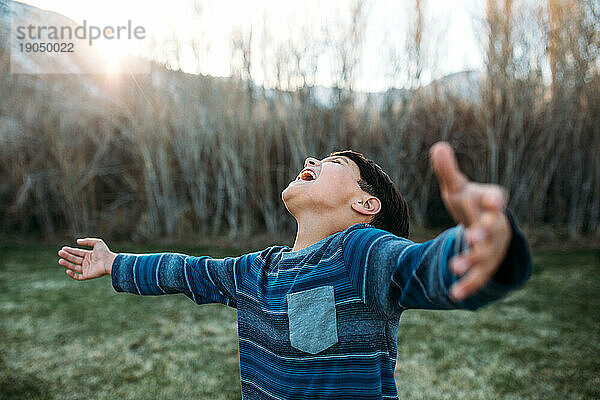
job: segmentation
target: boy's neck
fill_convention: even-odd
[[[325,221],[322,219],[314,219],[297,219],[297,233],[292,251],[297,251],[305,248],[337,232],[342,231],[346,227],[340,227],[335,224],[331,224],[331,221]]]

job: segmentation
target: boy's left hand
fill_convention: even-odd
[[[450,262],[450,269],[462,278],[452,286],[450,294],[455,301],[461,301],[483,287],[494,275],[504,258],[512,237],[512,230],[504,209],[507,199],[506,193],[502,186],[472,182],[459,170],[454,152],[448,143],[438,142],[430,149],[430,160],[441,187],[441,193],[445,206],[456,222],[465,226],[465,237],[471,249],[466,253],[462,253],[454,257]]]

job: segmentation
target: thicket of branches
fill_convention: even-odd
[[[345,23],[321,37],[304,36],[305,40],[253,47],[252,32],[237,31],[233,36],[232,79],[220,79],[169,71],[155,64],[151,74],[136,76],[138,84],[126,78],[114,89],[102,78],[77,75],[42,77],[9,74],[9,50],[0,45],[0,231],[13,234],[97,234],[123,239],[185,238],[191,234],[245,236],[259,232],[275,236],[295,228],[280,199],[280,192],[294,178],[308,155],[322,157],[334,150],[352,148],[372,157],[395,179],[411,207],[413,222],[420,225],[445,223],[436,182],[428,164],[428,149],[436,140],[449,140],[456,149],[461,166],[473,179],[500,183],[508,189],[511,209],[528,225],[550,224],[566,228],[571,235],[600,233],[600,60],[600,9],[594,0],[552,0],[544,6],[532,8],[515,1],[489,0],[482,28],[486,33],[486,69],[477,98],[467,99],[444,92],[441,86],[420,87],[422,68],[435,55],[424,39],[423,2],[416,1],[409,35],[396,45],[395,74],[405,74],[412,90],[391,90],[380,96],[368,96],[352,91],[360,60],[367,8],[363,2],[355,2]],[[335,58],[333,75],[337,86],[325,102],[315,86],[317,59],[324,54]],[[252,53],[259,51],[271,62],[276,89],[268,90],[253,83]],[[547,65],[552,76],[549,84],[543,75]]]

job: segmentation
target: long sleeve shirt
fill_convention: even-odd
[[[394,399],[398,397],[394,377],[399,319],[405,309],[476,309],[505,295],[525,282],[531,274],[532,263],[527,241],[508,211],[512,231],[512,238],[504,260],[492,279],[485,287],[461,302],[455,302],[449,295],[449,289],[458,279],[448,267],[449,259],[466,248],[463,228],[459,226],[445,231],[435,239],[422,243],[415,243],[366,224],[357,224],[294,253],[288,246],[276,246],[238,257],[219,259],[170,253],[140,255],[119,254],[113,263],[112,281],[115,291],[146,295],[182,293],[198,304],[220,303],[237,308],[241,384],[243,399]]]

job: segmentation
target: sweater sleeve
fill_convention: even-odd
[[[343,247],[344,260],[351,280],[365,303],[389,318],[406,309],[464,309],[475,310],[493,301],[501,298],[511,291],[523,285],[531,275],[532,263],[530,251],[525,236],[519,229],[511,212],[506,210],[512,231],[512,237],[505,258],[492,278],[482,289],[460,302],[455,302],[449,295],[450,287],[459,279],[449,268],[449,260],[455,255],[467,249],[463,226],[457,226],[443,232],[435,239],[422,243],[415,243],[382,230],[371,228],[350,230],[344,238]]]
[[[118,292],[127,292],[140,295],[158,295],[182,293],[198,304],[213,303],[220,303],[233,307],[237,307],[237,293],[238,281],[249,268],[257,253],[253,253],[233,258],[215,259],[206,256],[195,257],[174,253],[157,253],[155,254],[119,254],[113,262],[112,271],[112,286]]]

